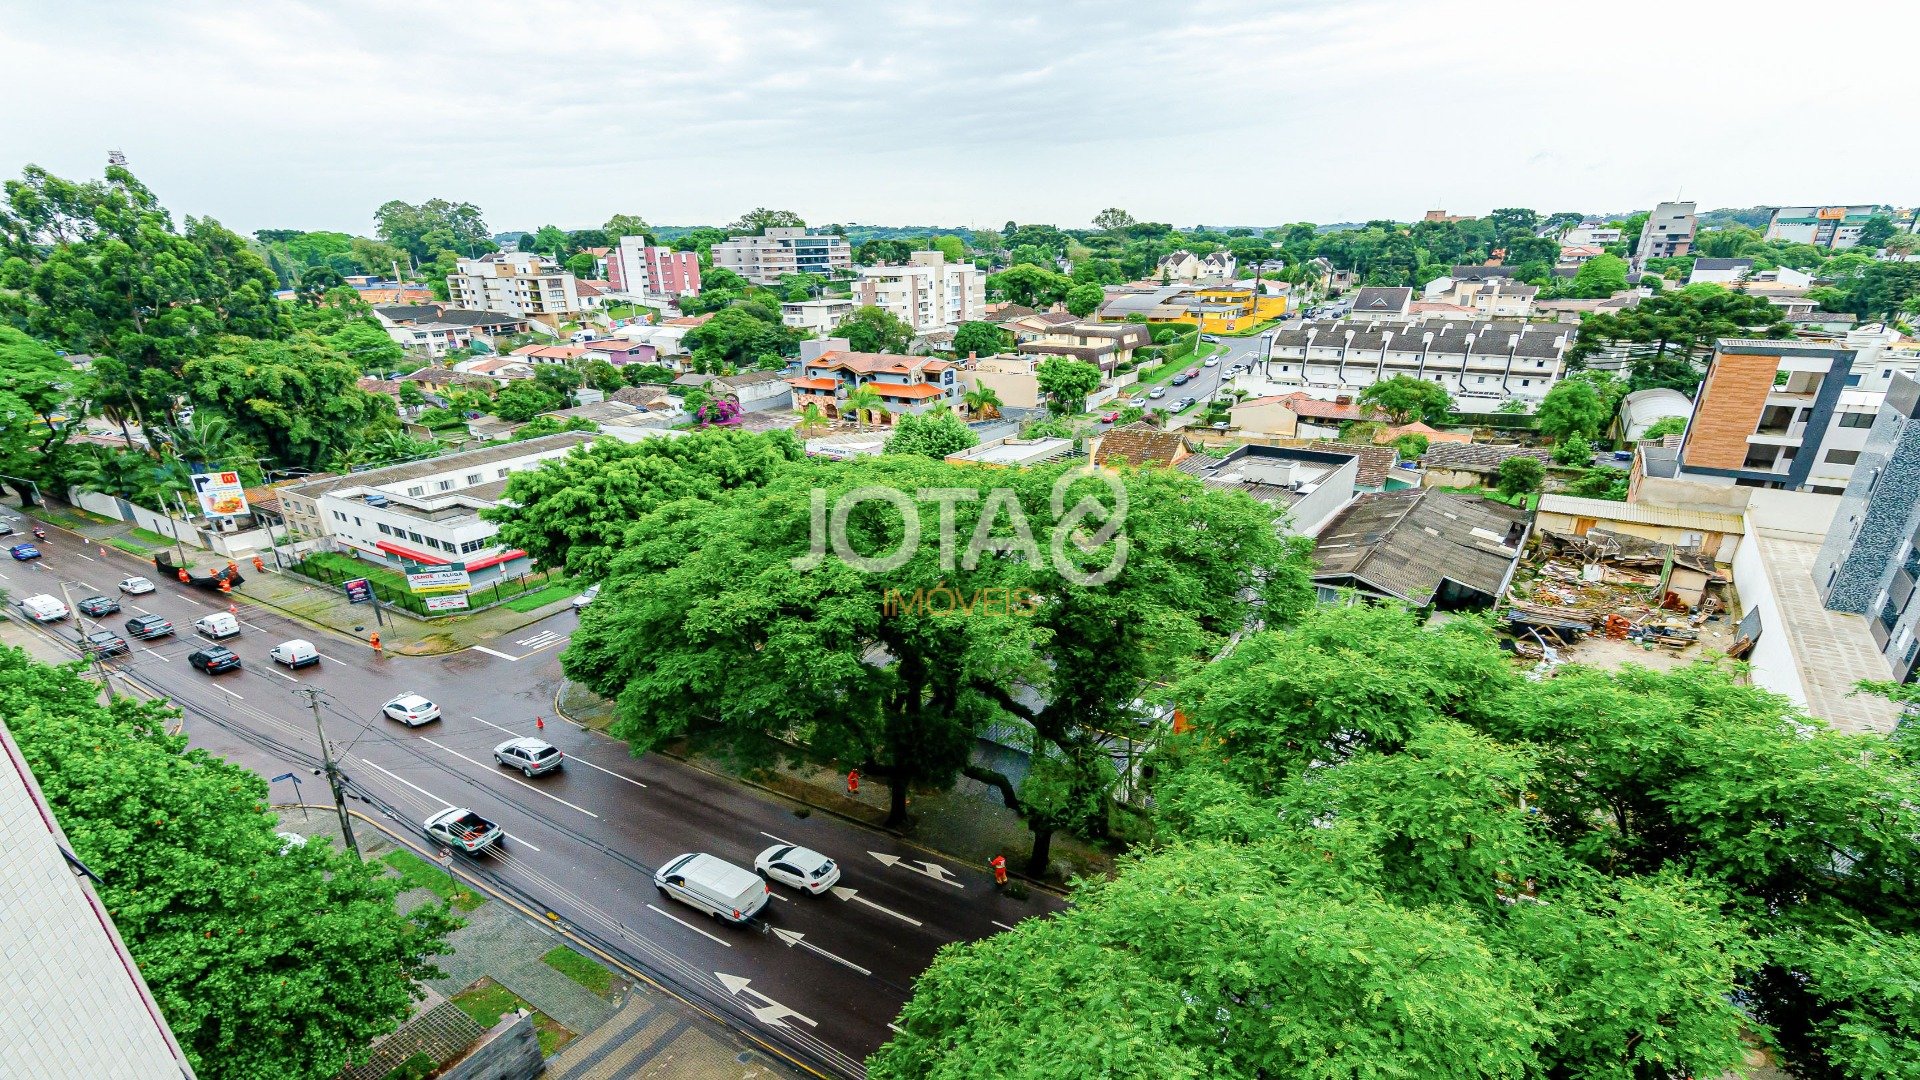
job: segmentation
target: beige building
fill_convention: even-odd
[[[1095,364],[1101,368],[1103,377],[1112,378],[1117,366],[1132,361],[1138,349],[1151,345],[1151,333],[1148,327],[1140,324],[1112,324],[1074,322],[1054,325],[1018,346],[1018,352],[1041,359],[1051,356],[1064,356]]]
[[[1039,390],[1036,372],[1040,356],[1000,354],[976,359],[967,363],[962,376],[968,387],[990,389],[999,397],[1002,407],[1032,409],[1041,407],[1043,396]]]
[[[497,252],[475,259],[459,259],[457,272],[447,276],[451,302],[458,307],[495,312],[523,318],[553,321],[587,309],[574,276],[544,256],[514,252]]]
[[[948,263],[940,251],[913,252],[907,265],[862,267],[853,288],[853,299],[858,305],[878,307],[900,318],[922,334],[985,318],[985,273],[971,262]]]
[[[810,273],[828,277],[851,268],[851,250],[844,237],[812,234],[806,228],[768,228],[760,235],[735,237],[712,247],[713,266],[730,270],[757,284],[773,285],[785,274]]]
[[[844,299],[818,299],[806,301],[782,303],[781,308],[783,325],[821,337],[830,336],[833,330],[856,309],[855,301]]]
[[[1247,434],[1288,438],[1338,438],[1341,423],[1361,419],[1361,409],[1350,401],[1327,401],[1316,399],[1302,392],[1246,399],[1235,405],[1228,416],[1231,429]]]

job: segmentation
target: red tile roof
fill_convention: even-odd
[[[837,380],[829,378],[798,377],[785,380],[792,386],[798,389],[831,391],[837,389],[839,384]]]
[[[915,370],[931,373],[940,373],[952,366],[949,362],[930,358],[881,353],[872,353],[832,350],[807,363],[808,367],[835,367],[866,374],[881,372],[909,373]]]
[[[940,387],[926,383],[904,384],[906,385],[875,382],[866,384],[874,389],[883,397],[927,398],[941,396],[942,392]]]

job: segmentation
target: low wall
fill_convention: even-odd
[[[265,552],[273,546],[270,530],[262,528],[225,532],[197,527],[190,521],[181,521],[114,496],[78,489],[70,489],[66,497],[71,504],[90,513],[120,521],[195,547],[213,551],[230,559],[245,559]]]

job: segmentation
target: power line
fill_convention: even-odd
[[[357,860],[364,861],[352,830],[350,815],[346,806],[340,774],[331,755],[320,712],[320,696],[322,692],[318,687],[302,687],[295,692],[306,696],[313,713],[319,740],[324,770],[335,801],[345,843]]]

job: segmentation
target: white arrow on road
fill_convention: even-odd
[[[750,988],[751,979],[715,972],[716,976],[731,995],[737,996],[744,992],[764,1002],[762,1006],[747,1006],[757,1019],[772,1026],[787,1028],[786,1019],[790,1018],[798,1020],[812,1027],[818,1027],[815,1021],[775,1001],[759,991]]]
[[[949,876],[952,872],[938,864],[923,860],[913,861],[892,855],[869,850],[868,854],[889,867],[899,866],[913,872],[959,888],[965,888],[963,883]]]
[[[833,886],[830,891],[835,895],[843,900],[852,900],[916,926],[923,925],[921,921],[875,903],[857,895],[857,890],[838,886]]]
[[[804,940],[804,935],[776,927],[771,931],[790,947],[798,945],[814,953],[865,975],[872,975],[870,970],[818,947]]]

